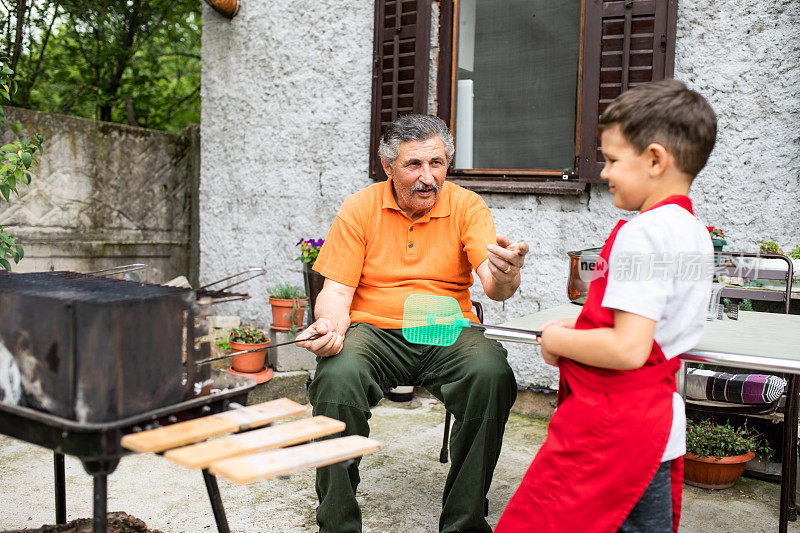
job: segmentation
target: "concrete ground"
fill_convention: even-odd
[[[365,532],[433,532],[437,530],[441,492],[449,464],[439,464],[438,457],[443,428],[444,410],[441,404],[430,398],[416,398],[407,405],[385,400],[372,411],[372,437],[385,443],[382,451],[364,458],[359,498],[362,506]],[[192,532],[215,531],[215,524],[200,472],[176,466],[159,456],[137,455],[123,458],[118,468],[109,478],[108,511],[124,511],[145,521],[150,528],[170,532]],[[316,502],[312,471],[288,477],[239,487],[220,479],[220,488],[231,530],[237,532],[316,532],[314,513]],[[54,522],[52,451],[0,436],[0,529],[36,528]],[[779,485],[743,478],[730,489],[711,491],[685,486],[681,532],[769,532],[777,530]],[[489,494],[490,509],[489,522],[494,525],[545,436],[547,420],[512,413],[507,429],[503,450]],[[68,520],[92,516],[92,480],[76,459],[66,458]],[[800,522],[790,523],[789,531],[800,532]]]

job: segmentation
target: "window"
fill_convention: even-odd
[[[580,0],[460,0],[457,11],[458,23],[457,37],[453,44],[453,71],[452,82],[455,86],[451,117],[456,138],[455,170],[487,169],[550,169],[550,174],[560,174],[562,169],[574,166],[580,15]]]
[[[437,114],[450,124],[456,138],[456,157],[449,179],[474,190],[529,193],[577,193],[584,190],[586,182],[597,182],[603,164],[595,134],[598,116],[617,95],[636,84],[672,75],[675,34],[676,0],[440,0],[439,5],[439,50],[437,78]],[[372,135],[377,140],[387,123],[403,113],[424,112],[427,105],[427,59],[430,28],[426,28],[431,0],[377,0]],[[377,162],[377,142],[371,148],[372,172]],[[373,177],[383,177],[378,161]]]

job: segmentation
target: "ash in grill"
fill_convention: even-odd
[[[5,382],[2,401],[36,408],[83,423],[116,420],[184,400],[193,394],[193,378],[184,374],[195,365],[184,363],[194,357],[194,292],[188,289],[150,285],[69,272],[40,273],[0,275],[0,386]],[[17,374],[19,387],[14,391]]]

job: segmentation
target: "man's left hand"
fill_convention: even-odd
[[[529,245],[523,241],[519,242],[514,242],[502,235],[497,235],[497,244],[491,244],[487,246],[488,260],[488,266],[493,277],[500,283],[508,283],[516,279],[521,269],[524,265],[525,257],[529,250]]]

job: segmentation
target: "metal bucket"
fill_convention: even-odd
[[[585,303],[589,288],[590,283],[593,278],[594,273],[601,249],[600,247],[568,252],[569,260],[569,275],[567,285],[567,294],[571,302],[581,304]]]

